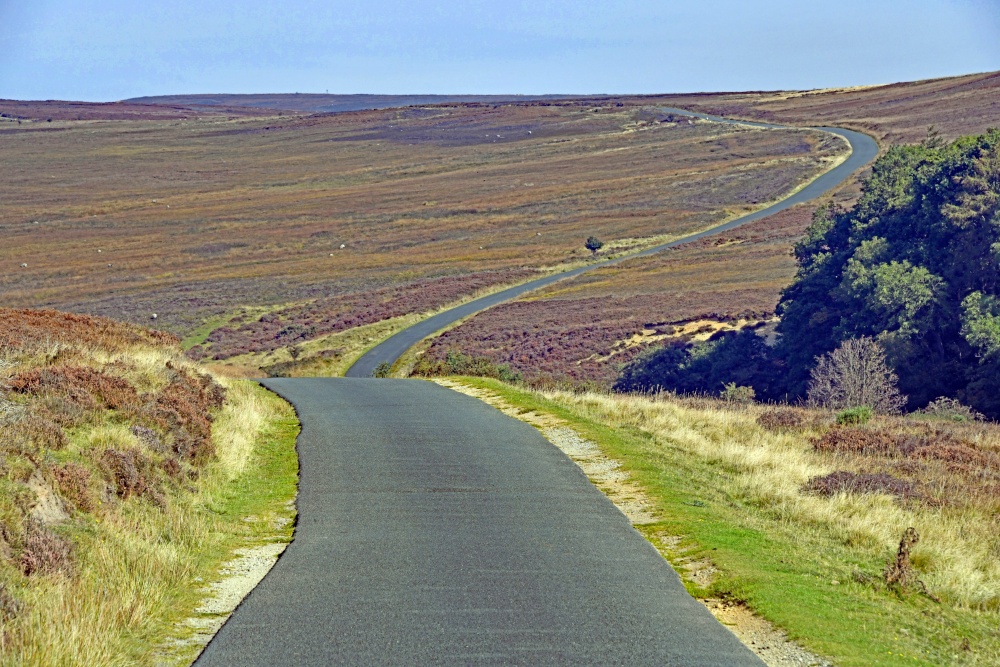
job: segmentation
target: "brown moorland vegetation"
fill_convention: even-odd
[[[0,158],[8,168],[0,225],[5,241],[0,251],[0,289],[8,306],[47,305],[145,323],[156,312],[157,326],[183,334],[248,304],[275,307],[448,276],[555,266],[589,259],[582,241],[595,232],[611,247],[638,247],[669,236],[702,229],[785,193],[824,168],[844,149],[842,143],[818,132],[753,130],[673,118],[654,108],[582,101],[442,106],[312,116],[254,118],[204,117],[184,119],[0,123]]]
[[[232,105],[219,106],[170,104],[155,105],[130,102],[118,102],[100,103],[53,101],[29,101],[0,99],[0,128],[4,122],[18,124],[22,132],[63,132],[66,128],[62,126],[37,125],[31,121],[43,121],[47,123],[56,121],[191,120],[202,118],[226,118],[270,116],[274,114],[270,110]]]
[[[683,245],[653,257],[628,260],[553,286],[515,302],[503,304],[473,318],[432,340],[424,357],[430,362],[443,359],[451,349],[489,358],[498,363],[506,363],[532,383],[569,382],[611,387],[621,367],[649,347],[669,339],[704,339],[718,330],[756,326],[772,320],[779,293],[794,273],[796,264],[788,251],[808,223],[812,208],[802,205],[718,236]],[[430,371],[427,364],[417,367],[417,373]]]
[[[982,133],[1000,122],[1000,71],[969,75],[881,85],[802,91],[785,91],[656,96],[665,104],[723,116],[797,125],[848,127],[871,134],[884,144],[920,142],[927,137],[928,128],[933,126],[943,140],[952,140],[962,135]]]
[[[212,106],[266,109],[312,113],[340,112],[413,106],[466,103],[477,103],[498,104],[539,100],[550,100],[581,97],[564,95],[396,95],[358,94],[296,94],[219,94],[167,95],[133,98],[123,101],[129,103],[194,107],[198,108]]]
[[[280,417],[295,424],[288,408],[249,382],[227,382],[227,388],[183,357],[176,336],[102,318],[58,312],[0,308],[0,664],[35,665],[149,664],[160,643],[173,633],[179,615],[190,614],[199,601],[198,582],[213,576],[235,546],[245,546],[256,534],[238,510],[261,501],[257,511],[283,512],[295,489],[294,429],[281,437],[270,432]],[[266,429],[282,456],[262,463],[260,436]],[[258,477],[267,477],[265,494],[258,487]],[[237,512],[225,506],[239,496]],[[240,495],[230,486],[238,480]]]

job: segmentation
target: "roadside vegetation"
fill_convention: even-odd
[[[486,378],[462,378],[461,382],[493,392],[521,410],[553,414],[616,460],[652,501],[657,522],[639,527],[684,574],[692,561],[700,561],[702,571],[718,570],[711,580],[689,579],[685,582],[693,596],[741,602],[788,632],[791,639],[842,666],[994,665],[1000,662],[1000,469],[1000,428],[947,401],[909,417],[875,417],[866,423],[838,423],[838,413],[826,410],[782,407],[662,394],[642,396],[587,392],[539,391]]]
[[[184,624],[205,594],[203,590],[236,548],[290,539],[298,467],[293,444],[299,427],[290,406],[253,383],[211,377],[184,357],[175,337],[104,319],[56,312],[0,309],[0,665],[139,665],[160,662],[188,664],[194,650],[174,641],[194,632]]]

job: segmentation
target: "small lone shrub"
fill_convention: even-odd
[[[859,406],[844,410],[837,414],[836,421],[838,425],[858,425],[867,423],[874,416],[874,412],[870,407],[864,406]]]
[[[981,421],[985,419],[982,414],[952,398],[944,397],[939,397],[917,412],[916,415],[925,418],[936,419],[959,423],[967,423]]]
[[[883,579],[888,588],[899,593],[904,594],[914,587],[934,601],[940,603],[940,599],[929,591],[923,581],[918,578],[911,562],[910,555],[913,547],[918,543],[920,538],[915,528],[910,527],[905,530],[900,542],[896,555],[888,561],[883,572]]]
[[[386,361],[378,363],[373,373],[373,377],[378,378],[389,378],[391,371],[391,364]]]
[[[596,255],[596,254],[604,245],[602,241],[595,236],[590,236],[586,239],[585,246],[586,248]]]
[[[724,400],[731,403],[740,403],[744,404],[753,402],[756,395],[753,387],[747,386],[738,386],[734,381],[725,385],[719,396]]]

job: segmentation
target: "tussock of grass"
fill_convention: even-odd
[[[757,420],[774,409],[756,405],[739,406],[715,401],[565,392],[534,392],[481,379],[467,381],[488,388],[521,407],[555,413],[618,460],[652,498],[662,521],[642,529],[650,535],[680,535],[685,558],[707,558],[722,572],[708,590],[688,582],[693,595],[730,597],[743,601],[813,651],[832,658],[840,665],[994,665],[1000,663],[1000,539],[996,498],[981,481],[992,472],[973,473],[948,461],[833,453],[815,450],[813,441],[833,427],[833,415],[803,410],[777,418]],[[888,470],[913,481],[921,498],[900,498],[884,493],[812,493],[807,482],[839,470],[861,473]],[[882,572],[909,526],[921,536],[910,555],[915,574],[939,604],[916,588],[906,590],[885,585]],[[981,424],[953,433],[983,453],[1000,451],[1000,428]],[[898,418],[871,427],[902,433],[919,427]],[[933,492],[943,485],[952,490],[944,500]]]

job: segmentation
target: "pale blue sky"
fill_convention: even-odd
[[[0,98],[111,101],[148,94],[313,92],[348,93],[638,93],[807,88],[884,83],[1000,69],[1000,0],[840,0],[836,2],[777,0],[520,0],[450,3],[427,0],[243,1],[205,0],[0,0]]]

